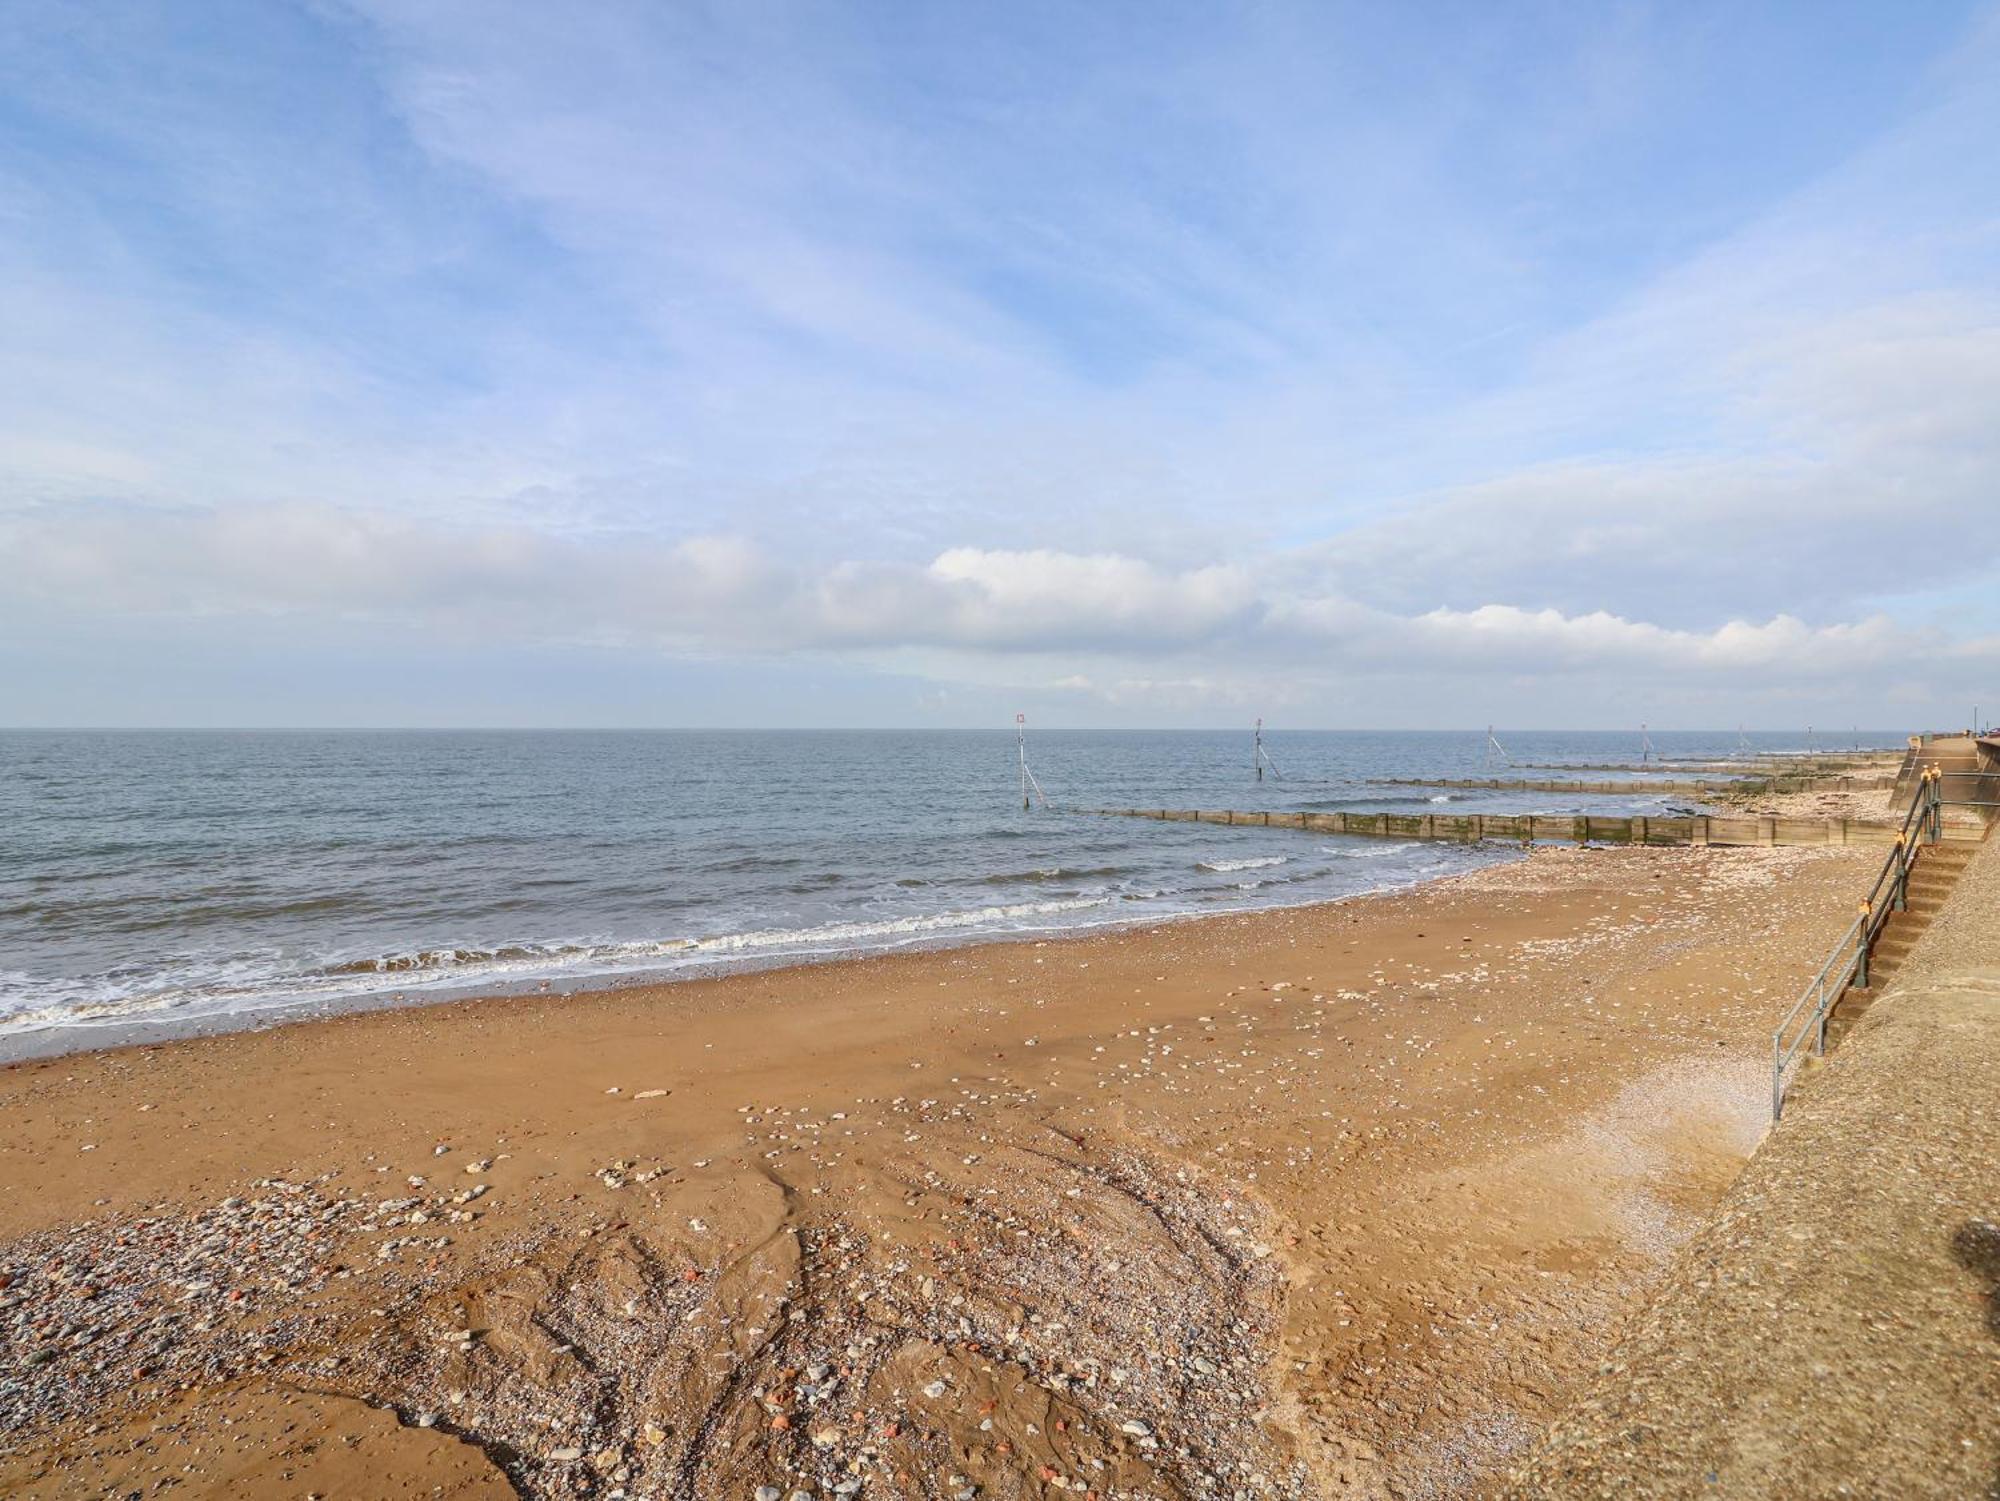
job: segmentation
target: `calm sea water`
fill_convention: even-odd
[[[1408,884],[1511,857],[1506,851],[1083,817],[1020,807],[1012,732],[0,732],[0,1054],[14,1056],[338,1006],[547,985],[562,990],[629,977],[1314,901]],[[1196,732],[1037,732],[1030,762],[1057,805],[1505,811],[1661,811],[1671,796],[1532,796],[1370,787],[1369,776],[1487,776],[1483,734],[1269,733],[1265,741],[1284,778],[1252,781],[1248,735]],[[1633,734],[1503,735],[1517,762],[1631,760]],[[1734,734],[1654,736],[1668,757],[1726,756],[1738,745]],[[1803,736],[1761,736],[1759,749],[1798,749]]]

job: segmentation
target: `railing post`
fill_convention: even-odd
[[[1899,833],[1897,837],[1897,873],[1894,890],[1893,909],[1898,912],[1907,911],[1907,879],[1909,870],[1911,849],[1907,833]]]
[[[1871,905],[1863,902],[1857,934],[1857,953],[1855,987],[1861,989],[1869,988],[1868,966],[1869,958],[1869,919],[1871,911]]]
[[[1779,1034],[1773,1033],[1772,1119],[1775,1124],[1781,1117],[1783,1093],[1783,1053]]]

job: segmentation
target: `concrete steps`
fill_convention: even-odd
[[[1965,868],[1976,851],[1977,845],[1941,843],[1924,850],[1908,881],[1906,910],[1891,914],[1870,952],[1868,987],[1849,987],[1828,1016],[1827,1044],[1830,1051],[1849,1033],[1877,998],[1890,987],[1936,916],[1942,911]]]

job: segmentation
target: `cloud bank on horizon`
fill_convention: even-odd
[[[2000,12],[1990,5],[1220,6],[515,5],[306,0],[294,5],[11,6],[0,17],[0,650],[9,723],[998,723],[1019,706],[1050,722],[1333,725],[1957,723],[2000,688]]]

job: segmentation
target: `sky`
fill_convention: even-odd
[[[1064,4],[505,3],[501,0],[119,0],[92,6],[19,0],[0,7],[0,725],[922,726],[1061,725],[1363,727],[1946,728],[2000,705],[2000,8],[1960,3]]]

